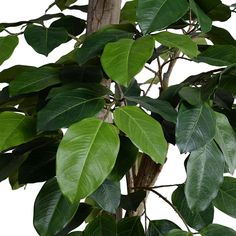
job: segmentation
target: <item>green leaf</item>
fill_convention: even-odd
[[[165,235],[170,231],[174,229],[179,229],[179,227],[174,223],[168,220],[153,220],[149,222],[149,228],[148,226],[147,236],[161,236]]]
[[[133,0],[133,1],[126,2],[124,6],[121,11],[120,20],[122,22],[126,22],[135,23],[137,20],[136,12],[137,8],[137,0]]]
[[[199,54],[198,48],[196,42],[193,41],[190,36],[186,35],[182,35],[169,32],[162,32],[154,35],[155,40],[164,45],[168,47],[172,47],[180,49],[180,50],[190,58],[195,57]]]
[[[232,66],[227,67],[221,74],[219,87],[223,89],[228,91],[234,95],[236,95],[236,83],[235,79],[236,73],[236,65],[232,65]]]
[[[89,60],[95,57],[101,53],[107,43],[116,41],[123,38],[132,38],[133,34],[129,32],[123,30],[112,28],[107,28],[96,32],[86,37],[86,38],[81,48],[77,51],[76,56],[79,63],[79,64],[83,64],[87,62]]]
[[[171,24],[177,21],[183,16],[184,16],[188,9],[189,8],[188,3],[186,0],[174,0],[176,1],[168,0],[148,0],[146,1],[138,0],[137,15],[138,20],[140,27],[142,30],[144,34],[145,34],[159,30],[161,30],[165,28]]]
[[[1,129],[0,136],[0,151],[6,150],[7,149],[27,142],[31,140],[35,137],[35,122],[33,118],[32,117],[24,116],[24,115],[12,112],[6,112],[8,111],[0,113],[0,131]]]
[[[10,94],[13,96],[21,94],[25,94],[35,92],[37,92],[53,85],[59,84],[60,83],[59,76],[59,72],[57,68],[50,67],[46,66],[38,68],[28,71],[22,73],[18,76],[12,81],[10,83]]]
[[[199,6],[194,0],[190,0],[190,7],[191,9],[197,17],[202,31],[203,32],[205,33],[211,30],[212,26],[212,21],[209,17]]]
[[[94,220],[86,226],[83,236],[116,236],[116,223],[114,219],[110,216],[103,215],[96,217],[95,220]]]
[[[66,236],[83,236],[83,232],[79,231],[75,231],[71,233]]]
[[[69,198],[71,202],[76,202],[88,196],[98,188],[104,181],[111,171],[114,166],[119,148],[119,139],[116,128],[112,125],[94,118],[88,118],[76,123],[69,127],[59,146],[57,154],[57,177],[62,193]]]
[[[192,234],[188,232],[180,230],[181,229],[174,229],[172,230],[165,235],[168,236],[192,236]]]
[[[199,88],[191,87],[184,87],[180,89],[179,93],[180,97],[186,101],[190,104],[194,106],[194,105],[196,106],[201,104],[202,102],[201,94],[201,90]]]
[[[226,227],[222,225],[216,224],[212,224],[210,225],[205,228],[200,232],[202,236],[224,236],[222,235],[227,236],[236,236],[236,231],[233,230],[233,229]]]
[[[236,179],[231,177],[224,177],[224,181],[222,185],[220,187],[219,192],[216,198],[214,199],[213,203],[215,207],[216,207],[223,212],[232,217],[236,218]]]
[[[195,212],[190,209],[187,203],[187,202],[184,191],[184,185],[181,185],[173,192],[172,197],[172,202],[174,205],[178,210],[189,226],[194,229],[199,230],[208,225],[212,223],[214,215],[214,209],[212,205],[209,206],[205,211],[199,212]]]
[[[101,208],[110,213],[111,213],[115,214],[120,202],[121,193],[120,186],[119,182],[113,182],[109,180],[105,180],[101,186],[91,195],[90,194],[90,198],[94,200]]]
[[[68,34],[66,30],[63,28],[48,28],[41,26],[31,24],[30,26],[29,24],[25,30],[24,35],[27,42],[37,53],[42,54],[46,56],[53,50],[61,44],[66,42],[68,38]]]
[[[219,113],[215,113],[216,117],[216,125],[217,125],[215,138],[217,143],[220,147],[223,153],[228,167],[231,173],[232,174],[233,174],[235,169],[236,169],[236,149],[235,145],[236,141],[235,133],[229,122],[227,118],[224,114]]]
[[[144,97],[131,97],[125,96],[125,98],[129,101],[131,101],[141,105],[144,108],[150,111],[158,114],[164,118],[166,120],[171,122],[176,123],[177,117],[177,113],[175,109],[166,101],[158,99],[154,99],[146,96]]]
[[[191,210],[194,210],[198,212],[206,210],[212,201],[217,195],[219,190],[220,185],[223,181],[224,167],[224,158],[221,152],[218,148],[214,141],[210,142],[202,148],[198,150],[192,152],[188,161],[187,166],[187,178],[185,188],[185,195],[189,206]]]
[[[163,131],[160,124],[155,120],[148,115],[137,107],[129,106],[119,108],[115,110],[114,115],[115,122],[119,129],[125,133],[136,146],[151,157],[151,159],[157,163],[164,164],[166,156],[167,150],[167,143],[164,137]]]
[[[208,105],[204,104],[200,106],[193,107],[186,104],[182,104],[179,111],[177,120],[176,131],[176,141],[178,146],[181,153],[189,152],[197,149],[203,146],[208,142],[212,140],[215,135],[216,125],[215,115],[212,110]]]
[[[61,11],[64,10],[72,4],[76,2],[76,0],[55,0],[55,3],[57,6]]]
[[[0,37],[0,52],[1,50],[0,59],[0,65],[5,61],[10,58],[15,49],[18,44],[19,41],[17,36],[12,36],[8,35],[10,36]]]
[[[37,130],[55,130],[59,128],[67,127],[76,122],[89,117],[95,116],[103,107],[105,103],[103,98],[97,95],[93,90],[79,88],[60,93],[51,99],[43,109],[38,112],[38,117]]]
[[[40,236],[53,236],[62,230],[70,221],[73,217],[76,212],[78,205],[73,205],[64,197],[60,191],[59,187],[55,178],[53,178],[45,183],[39,193],[35,201],[34,208],[34,218],[33,220],[35,229],[38,232]]]
[[[152,56],[154,47],[154,41],[152,37],[148,36],[147,37],[143,37],[136,40],[128,39],[122,39],[116,42],[110,43],[107,44],[102,54],[101,61],[103,68],[108,76],[113,80],[119,84],[127,87],[135,75],[140,72],[148,59]]]
[[[139,217],[127,217],[118,222],[117,227],[117,236],[145,236],[144,230],[141,222]]]

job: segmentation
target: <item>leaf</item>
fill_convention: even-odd
[[[126,2],[124,6],[121,11],[120,20],[122,22],[126,22],[135,23],[137,20],[136,12],[137,8],[137,0],[132,1]]]
[[[101,61],[103,68],[108,76],[113,80],[119,84],[127,87],[135,75],[140,72],[147,61],[153,54],[154,45],[154,41],[152,37],[148,36],[147,37],[143,37],[136,40],[128,39],[122,39],[116,42],[108,43],[105,48],[101,57]]]
[[[66,236],[83,236],[83,232],[79,231],[75,231],[71,233]]]
[[[145,236],[144,230],[141,221],[140,223],[140,218],[136,216],[137,217],[129,217],[125,218],[118,222],[117,227],[117,236]]]
[[[199,212],[206,210],[212,201],[217,195],[219,190],[220,185],[223,181],[224,167],[224,159],[222,154],[213,140],[207,144],[202,148],[191,153],[187,165],[187,178],[185,188],[185,195],[190,209]]]
[[[209,17],[199,6],[194,0],[190,0],[190,7],[191,9],[197,17],[199,23],[202,31],[203,32],[205,33],[211,30],[212,26],[212,21]]]
[[[94,118],[88,118],[76,123],[69,127],[59,146],[57,154],[57,179],[63,194],[69,198],[71,202],[76,202],[88,196],[98,188],[104,181],[111,171],[114,166],[119,148],[119,139],[116,128],[112,125]]]
[[[180,230],[181,229],[174,229],[172,230],[165,235],[168,236],[192,236],[192,234],[188,232]]]
[[[18,38],[17,36],[13,36],[9,35],[10,36],[0,37],[0,52],[1,50],[0,59],[0,65],[5,61],[10,58],[15,49],[19,42]]]
[[[158,99],[154,99],[146,96],[144,97],[130,97],[126,96],[125,98],[130,101],[134,102],[141,105],[144,108],[152,112],[156,113],[160,115],[166,120],[171,122],[176,123],[177,117],[177,113],[175,109],[166,101]]]
[[[35,201],[34,208],[34,218],[33,220],[35,229],[38,232],[40,236],[53,236],[62,230],[70,221],[73,217],[79,205],[72,205],[62,194],[57,183],[56,178],[53,178],[45,183],[39,193]]]
[[[116,236],[116,223],[114,219],[110,216],[103,215],[96,217],[92,222],[87,225],[84,231],[84,236]]]
[[[151,220],[149,223],[148,231],[147,232],[147,236],[161,236],[165,235],[170,231],[174,229],[180,229],[176,224],[168,220]]]
[[[164,137],[163,131],[160,124],[155,120],[148,115],[137,107],[129,106],[125,106],[127,107],[122,107],[115,110],[114,115],[115,122],[119,129],[125,133],[135,145],[145,153],[149,155],[153,161],[157,163],[164,164],[166,156],[167,150],[167,143]]]
[[[180,97],[186,101],[190,104],[194,106],[201,105],[203,101],[202,102],[201,94],[201,90],[199,88],[191,87],[184,87],[180,89],[179,93]]]
[[[195,57],[199,54],[198,48],[196,42],[193,41],[190,36],[186,35],[182,35],[169,32],[163,32],[156,34],[153,36],[155,39],[157,41],[163,45],[164,45],[171,48],[173,47],[179,49],[190,58]]]
[[[95,116],[103,107],[105,103],[103,98],[95,94],[92,90],[86,89],[79,89],[79,88],[60,93],[54,97],[49,101],[45,107],[38,112],[38,118],[37,129],[42,131],[49,130],[55,130],[59,128],[67,127],[76,122],[89,117]]]
[[[55,0],[55,3],[57,6],[61,11],[64,10],[72,4],[76,2],[76,0]]]
[[[199,212],[195,212],[191,210],[188,206],[184,191],[184,185],[181,185],[173,192],[172,197],[172,202],[174,205],[178,210],[189,226],[194,229],[199,230],[212,223],[213,221],[214,214],[214,210],[213,205],[210,205],[206,210]]]
[[[90,198],[94,200],[101,208],[110,213],[111,213],[115,214],[118,207],[119,207],[121,194],[120,186],[119,182],[113,182],[109,180],[105,180],[101,186],[93,193],[90,196]]]
[[[224,155],[226,163],[229,168],[231,174],[233,174],[235,169],[236,169],[236,149],[235,145],[236,141],[235,133],[229,122],[227,118],[224,114],[219,113],[215,113],[216,117],[216,126],[217,124],[215,140],[220,147]]]
[[[223,212],[232,217],[236,218],[236,179],[231,177],[224,177],[224,181],[222,185],[220,187],[219,192],[216,198],[214,199],[213,203],[215,207],[216,207]]]
[[[66,42],[68,38],[68,34],[66,30],[63,28],[54,28],[52,27],[48,28],[41,26],[31,24],[30,23],[25,30],[24,34],[26,42],[38,53],[43,55],[48,56],[49,53],[61,44]]]
[[[1,129],[0,136],[0,151],[6,150],[7,149],[27,142],[31,140],[35,137],[35,122],[33,118],[16,113],[7,111],[5,112],[0,113],[0,131]]]
[[[165,28],[171,24],[177,21],[183,16],[184,16],[188,9],[189,8],[188,3],[186,0],[174,0],[176,1],[168,0],[150,0],[146,1],[138,0],[137,15],[138,21],[143,33],[145,34],[159,30],[161,30]]]
[[[192,151],[204,146],[207,143],[212,140],[215,134],[216,126],[216,122],[214,113],[208,105],[204,104],[200,106],[193,107],[186,104],[182,104],[179,111],[177,120],[176,131],[176,141],[179,149],[181,153],[184,153]]]
[[[59,79],[59,72],[57,68],[50,67],[46,66],[38,68],[37,68],[33,70],[27,71],[20,74],[14,80],[10,82],[10,95],[15,96],[21,94],[26,94],[34,92],[37,92],[53,85],[59,84],[61,82]]]
[[[202,236],[223,236],[221,235],[228,236],[236,236],[236,231],[235,231],[232,229],[222,225],[216,224],[212,224],[210,225],[205,228],[200,232]]]

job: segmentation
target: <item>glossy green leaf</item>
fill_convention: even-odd
[[[172,230],[165,235],[168,236],[192,236],[192,234],[188,232],[180,230],[181,229],[174,229]]]
[[[214,215],[214,209],[212,205],[209,206],[205,211],[199,212],[195,212],[191,210],[190,209],[187,203],[187,202],[184,191],[184,187],[185,186],[181,185],[173,192],[172,197],[172,202],[174,205],[178,210],[189,226],[194,229],[199,230],[212,223]]]
[[[144,34],[145,34],[159,30],[161,30],[173,23],[177,21],[183,16],[184,16],[188,9],[189,8],[188,3],[186,0],[174,0],[176,1],[168,0],[145,0],[147,1],[138,0],[137,15],[138,20],[140,27],[142,30]]]
[[[215,136],[216,124],[215,116],[212,110],[208,105],[204,104],[200,106],[193,107],[186,104],[182,104],[179,111],[177,120],[176,133],[176,141],[178,146],[181,153],[189,152],[197,149],[203,146],[208,142]]]
[[[191,210],[194,210],[198,212],[206,210],[212,201],[217,195],[219,190],[220,185],[223,181],[224,165],[224,158],[221,152],[213,140],[207,144],[202,148],[192,152],[188,161],[187,166],[187,178],[185,188],[185,193],[188,204]]]
[[[39,193],[35,201],[34,208],[34,226],[36,230],[40,236],[54,236],[64,228],[70,221],[73,217],[76,212],[78,205],[72,205],[62,194],[55,178],[53,178],[45,183]]]
[[[117,129],[112,125],[94,118],[88,118],[76,123],[69,127],[59,146],[57,154],[57,177],[62,193],[69,198],[71,202],[76,202],[86,197],[96,190],[104,181],[111,171],[114,166],[119,148],[119,139]]]
[[[44,67],[36,68],[36,69],[28,71],[22,73],[13,80],[10,84],[10,94],[13,96],[21,94],[25,94],[35,92],[37,92],[53,85],[55,85],[60,83],[58,69],[56,68],[46,66]]]
[[[141,222],[139,217],[127,217],[129,218],[125,218],[118,222],[117,227],[117,236],[145,236],[144,230]]]
[[[179,93],[180,97],[186,101],[190,104],[194,106],[195,105],[200,105],[202,102],[201,94],[201,90],[199,88],[191,87],[184,87],[180,89]]]
[[[0,37],[0,52],[1,50],[0,59],[0,65],[6,60],[10,58],[15,49],[18,44],[19,41],[17,36],[13,36],[9,35],[10,36]]]
[[[48,28],[41,26],[31,24],[26,27],[24,34],[25,38],[28,44],[38,53],[48,56],[49,53],[61,44],[66,42],[68,38],[68,34],[66,30],[63,28]]]
[[[202,236],[236,236],[236,231],[235,231],[232,229],[222,225],[216,224],[212,224],[210,225],[205,228],[200,232]]]
[[[194,0],[190,0],[190,7],[191,9],[197,17],[199,23],[202,31],[203,32],[205,33],[211,30],[212,26],[212,21],[209,17],[199,6]]]
[[[135,145],[145,153],[149,155],[154,162],[163,164],[165,161],[167,150],[167,143],[164,137],[163,131],[160,124],[155,120],[148,115],[137,107],[129,106],[119,108],[115,110],[114,115],[115,122],[119,129],[125,133]]]
[[[222,185],[220,187],[219,192],[217,196],[214,200],[213,203],[215,207],[216,207],[223,212],[232,217],[236,218],[236,179],[232,177],[224,177],[224,181]]]
[[[180,49],[181,51],[189,57],[196,57],[199,53],[197,45],[197,43],[192,40],[190,36],[186,35],[177,34],[169,32],[162,32],[154,35],[155,40],[164,45],[168,47],[172,47]]]
[[[0,131],[1,129],[0,136],[0,151],[6,150],[7,149],[27,142],[31,140],[35,137],[35,122],[33,118],[32,117],[24,116],[24,115],[12,112],[6,112],[8,111],[0,113]]]
[[[232,174],[233,174],[235,169],[236,169],[236,145],[235,147],[236,140],[235,133],[229,122],[227,118],[224,114],[219,113],[215,113],[216,117],[216,124],[217,126],[215,139],[218,144],[220,147],[223,153],[228,167],[231,173]]]
[[[85,89],[81,89],[80,88],[76,89],[70,90],[60,93],[51,99],[43,109],[38,112],[38,117],[37,130],[55,130],[59,128],[67,127],[74,123],[74,122],[82,120],[82,119],[94,116],[102,109],[105,103],[103,98],[95,94],[93,90]]]
[[[140,72],[149,58],[152,56],[154,47],[154,41],[152,37],[148,36],[149,37],[143,37],[136,40],[128,39],[122,39],[116,42],[110,43],[107,44],[103,52],[101,59],[102,66],[108,76],[113,80],[119,84],[127,87],[134,76]]]

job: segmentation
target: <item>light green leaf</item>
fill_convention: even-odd
[[[219,192],[217,196],[214,200],[213,203],[215,207],[216,207],[223,212],[232,217],[236,218],[236,179],[232,177],[224,177],[224,181],[220,188]]]
[[[203,146],[208,142],[212,140],[215,135],[216,126],[216,122],[214,114],[212,110],[209,106],[205,104],[198,106],[194,107],[186,104],[182,104],[180,108],[177,120],[176,133],[176,142],[178,146],[181,153],[189,152],[197,149]]]
[[[165,139],[161,125],[155,120],[148,115],[137,107],[131,106],[127,106],[125,107],[119,108],[115,110],[114,115],[115,122],[119,129],[124,132],[137,147],[150,156],[152,160],[158,163],[164,164],[166,156],[167,150],[167,143]]]
[[[140,72],[148,59],[152,56],[154,47],[154,39],[150,36],[146,36],[148,37],[143,37],[136,40],[128,39],[122,39],[116,42],[107,44],[102,54],[101,61],[103,68],[108,76],[113,80],[119,84],[127,87],[135,75]]]
[[[116,128],[112,125],[94,118],[88,118],[76,123],[69,127],[59,146],[57,154],[57,179],[63,194],[69,198],[71,202],[76,202],[88,196],[98,188],[104,181],[111,171],[115,163],[119,148],[119,139]]]
[[[36,132],[35,131],[35,122],[33,118],[28,116],[24,116],[24,115],[12,112],[6,112],[8,111],[0,113],[0,131],[1,129],[0,136],[0,151],[2,151],[15,146],[22,144],[31,140],[35,137]]]
[[[202,236],[236,236],[236,231],[235,231],[232,229],[222,225],[216,224],[212,224],[208,226],[202,230],[200,232]]]
[[[187,1],[185,0],[148,0],[144,1],[142,0],[138,0],[137,15],[138,21],[141,28],[144,34],[145,34],[159,30],[161,30],[173,23],[179,20],[188,11],[189,5]]]
[[[0,37],[0,66],[5,60],[9,59],[18,44],[19,41],[17,36],[12,36],[8,35],[10,36]]]
[[[195,57],[199,54],[197,43],[192,40],[190,36],[186,35],[182,35],[169,32],[162,32],[154,35],[155,40],[164,45],[168,47],[172,47],[180,49],[183,53],[190,57],[190,58]]]
[[[233,174],[236,167],[236,148],[235,143],[236,145],[236,140],[235,133],[229,122],[227,118],[224,114],[219,113],[215,113],[216,117],[216,126],[217,124],[215,140],[218,144],[220,147],[223,153],[228,167],[231,173],[232,174]]]
[[[56,178],[53,178],[45,183],[39,193],[35,201],[34,208],[34,226],[36,230],[40,236],[53,236],[60,232],[70,221],[73,217],[76,212],[78,205],[72,205],[62,194],[57,183]]]
[[[223,181],[224,167],[224,158],[221,152],[218,148],[214,141],[210,142],[202,148],[198,150],[192,152],[188,161],[187,166],[187,178],[185,188],[185,195],[189,206],[191,210],[194,210],[198,212],[206,210],[212,201],[217,195],[219,190],[220,185]]]

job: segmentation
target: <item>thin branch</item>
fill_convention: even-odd
[[[177,187],[181,185],[182,184],[171,184],[169,185],[165,185],[153,186],[152,189],[155,189],[169,187]]]
[[[156,71],[149,67],[145,65],[145,68],[156,75],[158,73]]]

